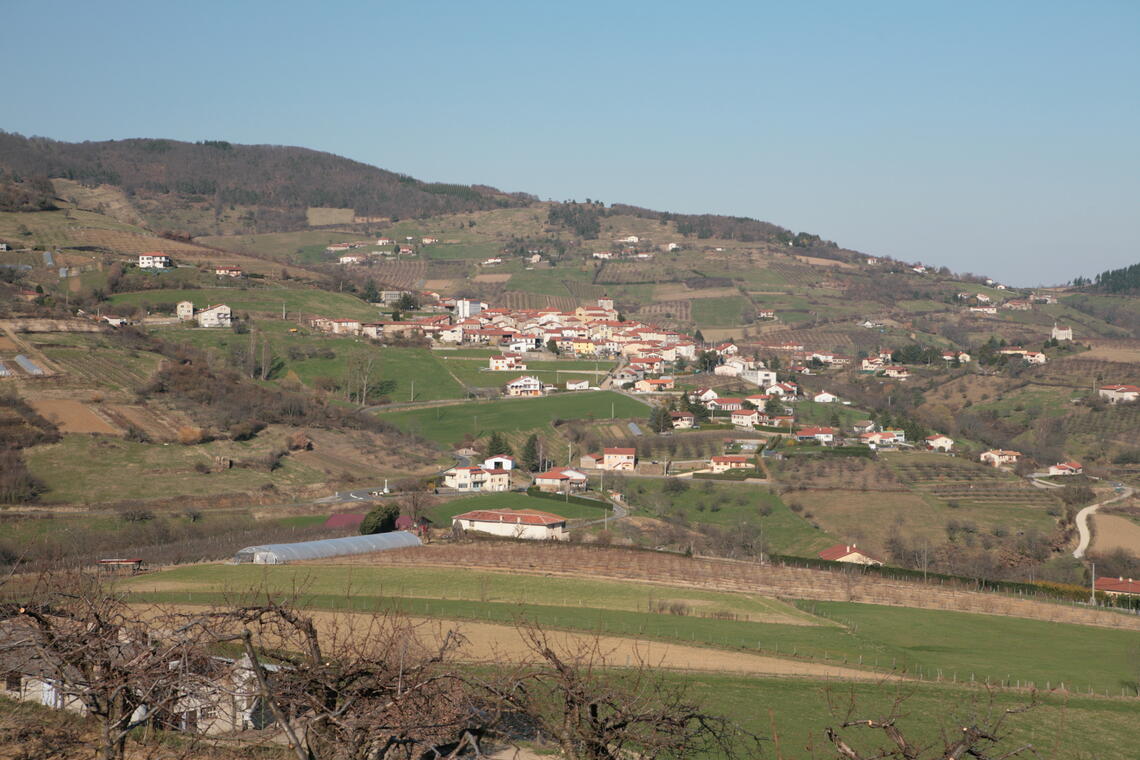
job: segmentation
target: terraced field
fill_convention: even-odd
[[[397,288],[409,290],[416,290],[423,287],[423,282],[427,276],[428,266],[427,262],[421,261],[383,261],[371,265],[368,269],[369,276],[375,278],[377,282]]]
[[[1046,509],[1058,507],[1060,502],[1051,492],[1033,487],[1020,479],[979,463],[968,462],[948,457],[930,457],[907,456],[886,458],[890,466],[900,481],[910,487],[948,503],[953,502],[963,506],[1010,506]]]
[[[133,352],[76,345],[72,346],[45,346],[40,349],[48,359],[65,371],[71,380],[87,387],[108,388],[113,390],[130,391],[142,385],[158,367],[161,357],[147,352]]]

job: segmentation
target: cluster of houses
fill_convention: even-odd
[[[175,266],[172,257],[159,251],[153,251],[138,255],[137,260],[138,269],[159,270],[171,269]],[[214,269],[214,274],[220,277],[239,278],[244,276],[243,270],[239,267],[230,265],[216,265]]]
[[[405,238],[405,243],[399,243],[394,239],[386,237],[380,237],[374,242],[370,240],[362,240],[332,244],[326,247],[326,252],[339,255],[338,262],[342,265],[350,265],[362,263],[373,257],[380,256],[408,255],[416,253],[412,243],[415,239],[411,237]],[[390,246],[390,249],[375,251],[363,251],[359,253],[348,252],[374,246]],[[425,236],[419,241],[423,245],[431,245],[439,242],[438,238]]]

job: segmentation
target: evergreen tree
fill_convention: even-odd
[[[654,406],[651,410],[649,418],[649,427],[655,432],[660,433],[672,429],[672,422],[668,410],[660,406]]]
[[[400,506],[395,503],[386,503],[378,506],[366,514],[360,526],[360,534],[365,535],[395,531],[396,521],[400,513]]]
[[[764,410],[767,415],[774,416],[784,415],[786,411],[784,405],[777,397],[773,396],[766,401]]]
[[[365,300],[371,303],[377,302],[380,298],[380,294],[376,285],[372,279],[369,279],[365,286],[363,296]]]
[[[538,438],[536,434],[531,434],[528,438],[524,446],[522,453],[522,467],[527,470],[533,472],[537,472],[541,466],[539,452]]]
[[[547,343],[547,350],[556,355],[560,353],[557,343],[554,339],[550,339]]]
[[[506,440],[498,431],[492,433],[489,439],[487,447],[487,456],[513,455],[513,452],[509,444]]]

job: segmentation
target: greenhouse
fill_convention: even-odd
[[[403,531],[392,532],[281,544],[271,544],[246,547],[237,552],[233,560],[236,563],[275,564],[284,564],[291,561],[299,561],[368,553],[422,545],[420,539],[411,532]]]

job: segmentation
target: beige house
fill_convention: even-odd
[[[818,553],[821,559],[832,561],[864,565],[883,566],[882,561],[862,551],[858,550],[856,544],[837,544]]]
[[[981,462],[997,467],[1004,465],[1011,465],[1016,464],[1022,453],[1010,450],[989,450],[981,454],[979,458]]]
[[[550,540],[565,541],[570,539],[566,526],[566,518],[554,514],[536,510],[490,509],[471,511],[452,517],[452,525],[466,531],[472,531],[510,538],[532,540]]]
[[[540,491],[554,493],[584,490],[588,482],[588,478],[583,472],[569,468],[557,467],[535,477],[535,484]]]
[[[504,492],[510,490],[510,472],[506,469],[488,469],[477,466],[453,467],[443,473],[443,482],[445,487],[464,492]]]
[[[721,473],[729,470],[742,469],[751,469],[753,464],[749,457],[741,455],[719,455],[713,456],[710,460],[710,467],[714,473]]]
[[[617,471],[615,470],[629,471],[633,471],[636,465],[637,457],[635,448],[605,448],[603,451],[603,459],[599,469]]]
[[[213,306],[209,306],[197,312],[193,317],[199,326],[204,328],[227,327],[231,326],[231,311],[230,306],[223,304]]]

